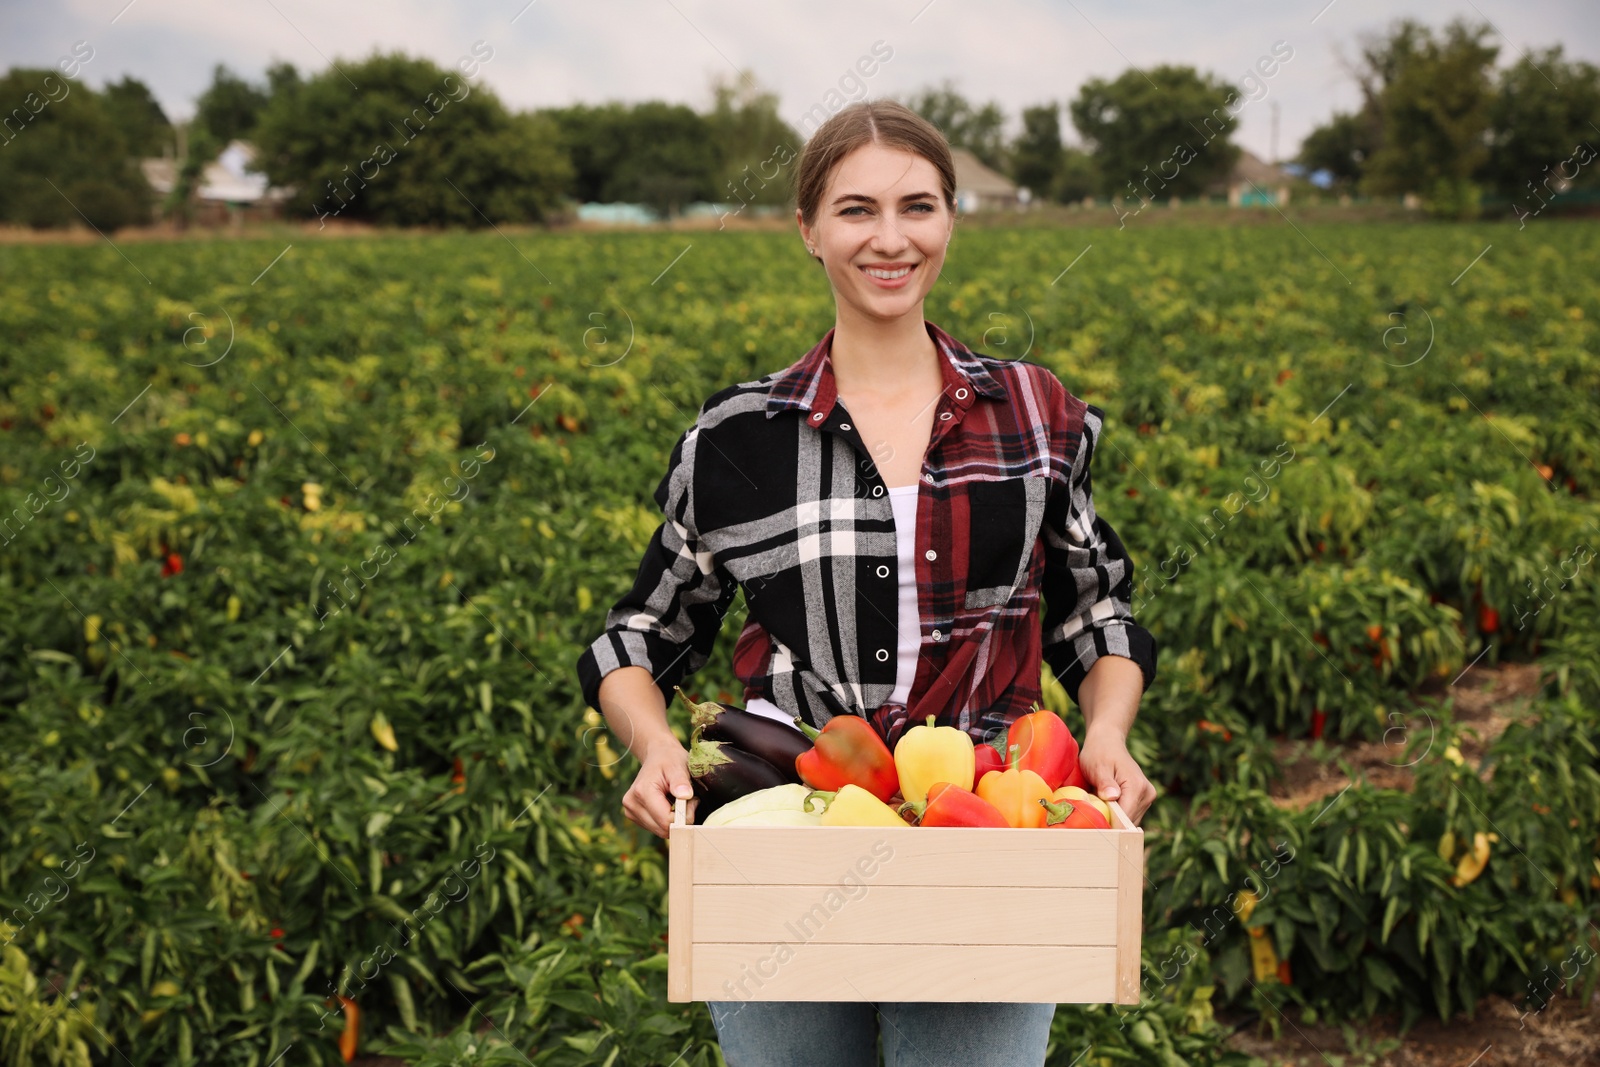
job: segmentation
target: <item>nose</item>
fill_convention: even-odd
[[[892,256],[905,249],[910,244],[909,240],[900,229],[896,220],[888,213],[880,213],[873,229],[871,245],[875,252],[886,257]]]

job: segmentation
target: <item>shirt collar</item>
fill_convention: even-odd
[[[809,413],[820,424],[826,421],[837,398],[836,385],[831,362],[831,345],[835,328],[829,329],[816,346],[777,376],[772,385],[766,412],[768,419],[784,410],[795,409]],[[944,393],[955,406],[968,408],[979,394],[997,400],[1005,400],[1008,394],[1003,386],[972,351],[932,322],[924,320],[925,328],[942,355],[941,368],[945,384]]]

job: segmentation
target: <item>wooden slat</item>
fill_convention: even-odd
[[[693,850],[694,885],[720,884],[835,885],[851,873],[870,885],[1020,886],[1113,888],[1118,884],[1119,838],[1127,831],[1082,829],[914,827],[800,827],[693,827],[699,847]]]
[[[669,827],[668,968],[668,1002],[680,1003],[691,1001],[692,984],[693,886],[695,831],[686,820],[686,800],[675,797],[673,822]]]
[[[751,943],[751,961],[765,955],[774,943],[822,943],[1020,945],[1116,945],[1119,890],[1106,888],[1016,887],[990,888],[851,884],[848,894],[836,886],[695,886],[692,924],[704,941]]]
[[[1117,972],[1116,1002],[1124,1004],[1138,1004],[1141,974],[1142,894],[1144,883],[1144,864],[1143,833],[1124,835],[1120,842],[1124,871],[1117,890],[1116,920]]]
[[[722,1001],[823,1000],[956,1002],[1107,1003],[1116,999],[1115,949],[1103,947],[1065,947],[1039,951],[1026,946],[908,945],[887,949],[876,945],[807,943],[798,947],[788,958],[772,953],[752,959],[749,944],[700,943],[693,946],[693,999]]]

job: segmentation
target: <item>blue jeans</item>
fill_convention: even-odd
[[[878,1067],[880,1039],[884,1067],[1043,1067],[1056,1004],[1018,1003],[733,1002],[708,1002],[722,1053],[729,1067]]]

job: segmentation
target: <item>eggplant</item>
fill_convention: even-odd
[[[799,729],[785,725],[772,718],[712,701],[695,703],[679,687],[678,693],[691,709],[691,726],[699,731],[698,736],[710,741],[726,742],[762,759],[780,771],[786,782],[802,783],[795,765],[796,757],[813,748],[813,741]]]
[[[694,822],[697,826],[721,806],[756,791],[787,784],[779,770],[761,758],[728,743],[695,738],[689,750],[688,765],[692,786],[697,799]]]

